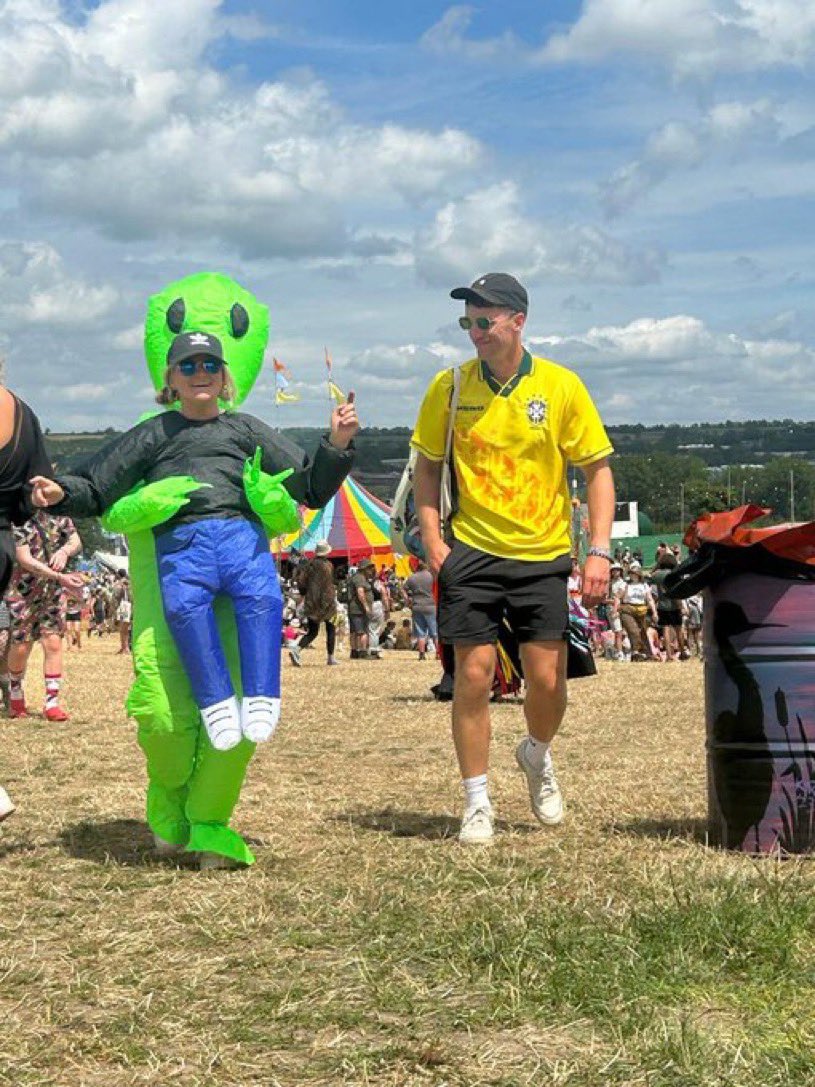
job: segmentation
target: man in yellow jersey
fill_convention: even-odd
[[[465,314],[458,322],[469,334],[477,356],[462,364],[452,449],[458,498],[451,541],[442,537],[439,511],[441,475],[453,383],[453,370],[437,373],[425,394],[411,442],[418,454],[414,480],[416,506],[429,568],[439,581],[440,639],[455,646],[453,736],[465,792],[465,807],[459,838],[464,843],[488,842],[493,836],[493,815],[487,781],[490,735],[489,698],[495,668],[497,632],[505,612],[519,641],[526,683],[525,714],[528,733],[516,750],[517,763],[526,775],[534,815],[544,825],[556,825],[563,819],[563,803],[549,750],[566,708],[567,579],[570,568],[570,499],[566,476],[567,462],[580,466],[586,478],[590,525],[590,547],[584,570],[583,603],[590,607],[607,596],[611,556],[609,546],[614,507],[614,485],[608,458],[613,450],[593,402],[577,375],[552,361],[532,356],[521,341],[528,311],[528,292],[511,274],[491,273],[450,293],[465,302]]]

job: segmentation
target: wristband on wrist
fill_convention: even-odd
[[[613,557],[609,549],[592,546],[587,550],[587,556],[592,556],[605,559],[610,563]]]

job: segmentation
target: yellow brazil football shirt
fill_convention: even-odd
[[[579,376],[556,363],[525,353],[518,371],[505,386],[500,386],[485,363],[476,358],[462,364],[460,392],[454,427],[454,463],[458,492],[458,509],[452,521],[456,538],[473,547],[497,556],[530,561],[552,560],[570,551],[570,499],[565,469],[568,462],[584,467],[614,452],[596,408]],[[432,461],[443,461],[452,386],[452,370],[438,372],[424,396],[410,445]]]

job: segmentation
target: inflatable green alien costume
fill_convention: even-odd
[[[103,519],[105,527],[128,537],[133,604],[133,663],[136,677],[127,699],[127,712],[138,724],[138,741],[146,758],[148,776],[147,821],[156,838],[190,852],[211,853],[248,865],[255,860],[245,841],[229,825],[255,745],[245,738],[228,750],[216,750],[208,739],[173,637],[166,624],[158,576],[154,529],[176,515],[200,486],[193,476],[175,476],[140,485],[108,507]],[[235,282],[218,274],[202,273],[177,281],[149,300],[145,329],[145,353],[152,382],[158,391],[163,388],[168,350],[177,335],[194,331],[211,334],[219,339],[236,388],[235,400],[223,408],[233,409],[245,399],[260,372],[269,332],[268,309]],[[242,480],[249,506],[271,537],[293,530],[298,525],[297,508],[285,482],[303,464],[296,446],[287,451],[282,438],[276,453],[294,467],[273,476],[260,470],[260,449],[246,463]],[[218,596],[214,604],[218,627],[235,692],[241,697],[241,668],[232,601]],[[333,459],[337,488],[350,467],[352,453],[322,455],[324,461]]]

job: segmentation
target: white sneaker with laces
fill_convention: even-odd
[[[217,750],[228,750],[237,745],[241,739],[241,721],[237,698],[233,695],[226,699],[200,710],[205,728],[213,747]]]
[[[564,806],[560,789],[555,776],[551,753],[547,752],[543,768],[540,770],[530,763],[528,757],[528,742],[526,738],[516,748],[516,760],[519,767],[526,775],[533,814],[542,825],[553,826],[558,824],[563,820]]]
[[[281,699],[264,696],[248,696],[243,699],[241,707],[241,728],[244,736],[252,742],[257,743],[269,740],[275,732],[280,716]]]
[[[470,810],[465,811],[461,823],[458,841],[463,844],[485,844],[492,841],[494,834],[494,818],[492,808],[481,806]]]

